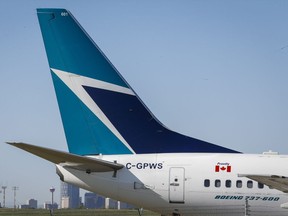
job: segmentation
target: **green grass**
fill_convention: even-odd
[[[58,210],[54,210],[54,216],[138,216],[138,211],[136,210],[116,210],[84,209],[56,209]],[[15,209],[17,210],[6,208],[2,208],[4,209],[0,209],[0,216],[28,216],[33,215],[46,216],[50,216],[50,214],[49,210],[39,209]],[[149,211],[144,210],[146,211],[143,212],[143,216],[158,216],[160,215]]]

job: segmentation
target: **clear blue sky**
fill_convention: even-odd
[[[83,1],[49,0],[0,0],[0,66],[1,74],[0,97],[1,101],[0,112],[0,184],[8,184],[6,204],[13,205],[12,186],[18,186],[17,203],[23,203],[30,198],[35,198],[41,203],[50,199],[49,186],[56,187],[56,199],[59,199],[59,179],[52,164],[18,149],[5,145],[4,141],[20,141],[61,150],[67,150],[66,143],[36,14],[36,7],[61,7],[70,10],[94,40],[118,69],[156,116],[170,128],[191,136],[247,153],[259,153],[271,149],[284,154],[288,153],[288,35],[288,1],[239,1],[175,1],[137,1],[133,0],[121,1],[101,1],[87,0]]]

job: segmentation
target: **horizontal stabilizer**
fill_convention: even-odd
[[[47,160],[56,164],[59,164],[63,166],[73,168],[78,170],[82,170],[88,172],[102,172],[115,171],[120,169],[124,167],[123,165],[99,159],[95,159],[83,156],[80,156],[69,153],[42,147],[32,145],[23,143],[8,142],[6,143],[16,147],[31,153]]]
[[[285,193],[288,193],[288,177],[284,176],[272,175],[260,175],[242,174],[237,175],[240,177],[246,177],[251,179],[268,186],[271,188],[279,190]]]

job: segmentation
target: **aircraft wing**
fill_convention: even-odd
[[[279,190],[285,193],[288,193],[288,177],[284,176],[272,175],[256,175],[242,174],[237,175],[240,177],[246,177],[251,179],[268,186],[271,188]]]
[[[60,151],[42,147],[32,145],[23,143],[16,143],[8,142],[6,143],[16,147],[31,153],[47,160],[51,162],[56,164],[60,164],[63,166],[80,170],[88,172],[102,172],[115,171],[123,168],[124,166],[121,164],[111,162],[99,159],[89,158],[90,157],[81,156]]]

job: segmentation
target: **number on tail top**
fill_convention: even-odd
[[[61,12],[61,16],[68,16],[68,12]]]

